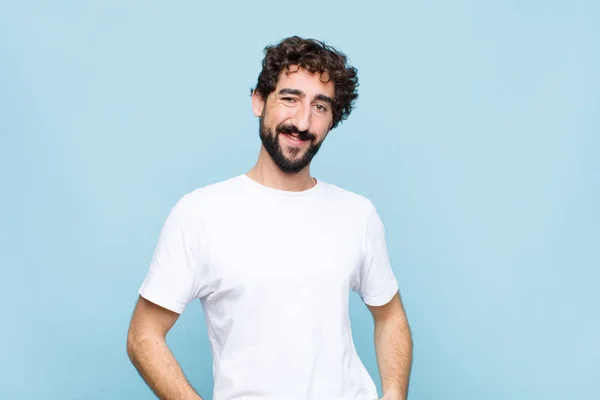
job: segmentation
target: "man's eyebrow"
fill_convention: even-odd
[[[298,96],[303,97],[305,96],[304,92],[298,89],[284,88],[279,91],[280,96],[282,94],[294,95]]]
[[[284,88],[282,88],[279,92],[280,95],[284,94],[293,95],[301,97],[302,97],[306,96],[304,92],[298,89]],[[317,94],[314,98],[314,100],[317,100],[326,102],[330,104],[332,104],[333,103],[332,98],[323,94]]]
[[[323,94],[319,94],[315,96],[315,100],[321,100],[319,101],[329,102],[327,103],[332,104],[332,99],[329,97]]]

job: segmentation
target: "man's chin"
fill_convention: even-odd
[[[303,171],[306,167],[305,167],[298,169],[285,169],[280,167],[280,170],[285,174],[291,176],[298,174]]]
[[[285,163],[277,163],[281,171],[287,174],[296,174],[300,172],[307,167],[309,163],[301,162],[303,154],[299,154],[294,157],[285,156]]]

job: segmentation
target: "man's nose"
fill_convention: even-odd
[[[296,112],[293,119],[294,126],[300,131],[307,131],[310,126],[310,119],[311,117],[310,106],[303,105],[296,108]]]

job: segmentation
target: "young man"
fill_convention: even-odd
[[[373,205],[368,199],[312,177],[309,169],[311,161],[329,132],[351,113],[358,85],[356,70],[347,65],[344,55],[318,41],[292,37],[266,49],[257,87],[252,92],[252,108],[259,121],[262,145],[256,165],[246,173],[196,190],[183,196],[173,208],[164,225],[148,272],[141,287],[128,335],[127,350],[134,365],[156,395],[163,399],[201,399],[189,383],[166,343],[167,333],[190,302],[200,298],[205,313],[213,356],[214,381],[213,400],[280,400],[372,400],[377,398],[376,386],[356,353],[351,333],[348,306],[350,289],[359,294],[374,317],[376,354],[385,400],[406,400],[412,357],[412,343],[409,327],[399,295],[397,282],[389,262],[382,223]]]

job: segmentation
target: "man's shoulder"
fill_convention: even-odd
[[[186,197],[195,198],[204,198],[217,197],[225,195],[230,195],[235,192],[240,190],[242,186],[241,175],[237,175],[229,178],[213,182],[196,188],[185,195]]]
[[[183,194],[178,201],[178,206],[185,209],[190,212],[204,209],[208,206],[216,205],[220,204],[227,199],[236,198],[242,188],[241,183],[240,176],[234,176],[229,178],[204,185],[196,188]]]
[[[365,213],[369,213],[374,207],[373,202],[366,195],[339,185],[327,182],[322,182],[328,197],[332,201],[337,205],[341,207],[364,211]]]

